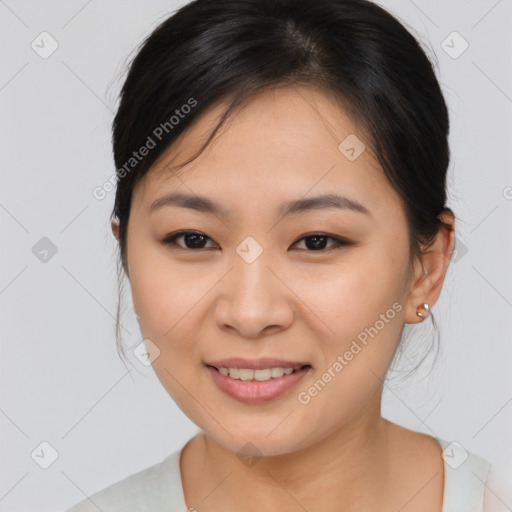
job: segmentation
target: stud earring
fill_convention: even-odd
[[[418,317],[425,318],[428,314],[430,309],[429,304],[425,303],[421,306],[425,311],[425,313],[423,313],[419,311],[416,313]]]

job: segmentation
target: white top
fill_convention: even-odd
[[[81,501],[66,512],[139,512],[187,512],[183,490],[180,467],[180,457],[183,447],[158,463],[123,479]],[[448,448],[443,457],[445,473],[444,494],[442,512],[503,512],[511,510],[510,494],[504,495],[505,487],[498,489],[489,473],[490,465],[486,460],[470,452],[458,451],[456,443],[449,448],[450,443],[435,437],[444,450]]]

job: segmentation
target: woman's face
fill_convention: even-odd
[[[198,158],[178,171],[170,169],[196,154],[226,105],[211,108],[164,154],[134,190],[127,234],[127,260],[134,305],[139,316],[142,336],[160,351],[152,364],[162,384],[186,415],[219,444],[235,453],[250,441],[264,455],[277,455],[303,449],[353,424],[372,421],[380,412],[381,383],[399,341],[408,304],[410,270],[408,230],[402,202],[371,155],[358,128],[330,98],[314,89],[286,88],[261,93],[239,112]],[[233,379],[206,365],[246,368],[292,367],[296,365],[310,365],[291,375],[275,370],[254,373],[238,373],[249,380]],[[168,201],[150,208],[156,202],[174,193],[192,197],[188,204]],[[168,244],[163,241],[177,231],[194,231]],[[347,198],[323,202],[312,199],[328,194]],[[219,206],[216,212],[203,207],[207,200]],[[223,361],[229,358],[243,358],[249,362]]]

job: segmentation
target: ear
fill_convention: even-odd
[[[113,234],[119,244],[120,239],[119,236],[119,219],[116,217],[114,221],[111,222],[111,227]],[[124,260],[122,264],[125,272],[129,280],[129,273]]]
[[[119,221],[116,217],[116,220],[112,221],[111,226],[112,231],[114,235],[118,242],[119,242]]]
[[[427,316],[426,311],[421,307],[425,302],[431,308],[437,301],[441,292],[447,269],[454,249],[455,239],[455,219],[451,210],[444,210],[438,217],[449,227],[441,226],[433,243],[427,248],[423,247],[423,253],[415,259],[413,267],[409,294],[406,303],[405,322],[410,324],[422,322],[424,318],[417,315],[418,310]]]

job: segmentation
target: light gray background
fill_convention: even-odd
[[[0,306],[1,322],[0,511],[58,511],[128,475],[157,462],[181,446],[198,430],[167,395],[153,372],[133,359],[129,374],[116,353],[114,323],[117,294],[114,241],[108,221],[115,194],[99,202],[91,192],[114,173],[110,144],[110,127],[127,56],[163,18],[183,2],[163,1],[42,1],[0,0],[1,229]],[[512,393],[511,378],[512,348],[510,328],[512,317],[512,180],[510,151],[512,143],[511,0],[448,1],[392,0],[381,3],[416,31],[438,63],[438,75],[450,109],[451,125],[450,205],[458,215],[458,254],[451,264],[441,298],[433,309],[441,329],[441,354],[432,372],[428,361],[413,378],[396,377],[386,387],[382,414],[391,420],[459,444],[489,459],[512,483]],[[123,301],[125,347],[141,342],[128,286]],[[46,30],[60,46],[45,60],[30,45]],[[434,335],[429,320],[408,330],[418,349]],[[32,249],[45,236],[57,247],[57,254],[42,263]],[[46,470],[39,465],[51,461],[52,448],[40,444],[47,441],[59,456]],[[470,45],[464,53],[453,58],[463,47],[454,30]],[[413,349],[402,363],[415,364]]]

